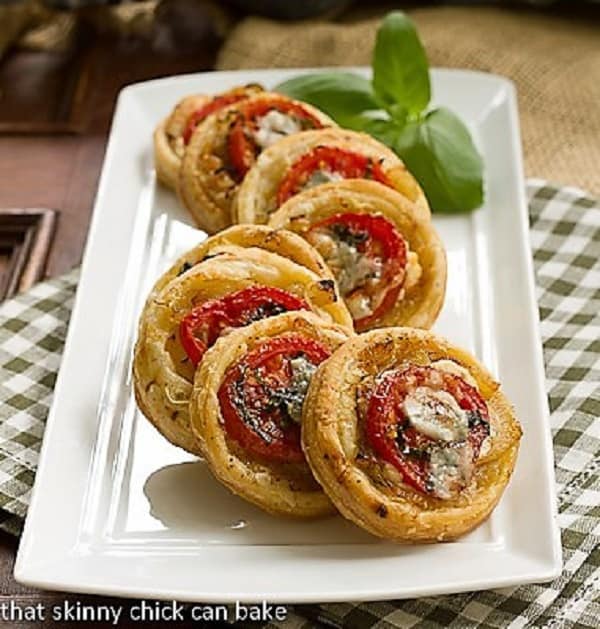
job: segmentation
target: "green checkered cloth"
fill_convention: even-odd
[[[540,180],[529,180],[528,187],[532,246],[537,278],[537,287],[554,444],[557,488],[565,567],[561,576],[549,584],[411,600],[368,603],[293,606],[286,623],[269,625],[289,629],[325,626],[356,628],[421,627],[540,627],[600,627],[600,485],[600,422],[595,420],[600,416],[600,268],[600,204],[575,188],[555,188]],[[60,278],[39,284],[27,293],[0,305],[0,528],[18,535],[27,508],[40,446],[78,278],[76,271]]]

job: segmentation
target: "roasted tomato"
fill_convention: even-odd
[[[185,145],[188,144],[194,131],[198,124],[211,114],[214,113],[227,106],[248,98],[252,94],[248,91],[253,88],[262,89],[258,86],[247,86],[244,88],[235,88],[231,90],[213,98],[197,110],[192,113],[189,117],[182,137]]]
[[[440,498],[450,498],[468,483],[483,442],[490,433],[488,408],[480,393],[459,376],[432,367],[411,366],[403,370],[390,371],[379,380],[370,396],[366,411],[365,428],[366,439],[378,457],[394,466],[402,475],[404,482],[420,492]]]
[[[310,380],[316,367],[328,357],[330,353],[327,347],[315,340],[293,333],[284,336],[276,337],[263,342],[228,369],[218,394],[221,409],[227,434],[250,454],[271,461],[286,463],[302,462],[304,458],[300,443],[302,406]]]
[[[310,309],[308,303],[300,297],[279,288],[264,286],[251,286],[220,298],[207,301],[195,308],[181,320],[179,332],[182,345],[190,360],[197,365],[208,348],[212,346],[223,331],[229,328],[242,327],[260,319],[290,311]]]
[[[278,206],[308,186],[314,181],[313,185],[338,178],[348,179],[353,178],[371,179],[388,186],[392,185],[379,163],[361,154],[336,147],[326,146],[318,146],[311,151],[305,154],[293,164],[280,184],[277,197]]]
[[[241,105],[238,116],[231,128],[228,137],[228,149],[230,161],[240,180],[244,177],[261,151],[278,139],[296,132],[309,129],[322,128],[322,124],[315,116],[300,104],[289,100],[282,96],[273,96],[269,98],[263,98]]]
[[[407,249],[405,240],[392,223],[382,215],[347,213],[334,215],[312,226],[307,235],[307,239],[316,247],[335,274],[342,294],[351,312],[357,330],[361,331],[366,329],[393,306],[398,298],[406,275]]]

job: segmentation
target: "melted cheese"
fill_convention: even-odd
[[[310,176],[307,181],[303,188],[304,189],[308,189],[322,184],[331,182],[340,181],[345,178],[339,173],[326,170],[315,170]]]
[[[311,379],[317,367],[303,356],[299,356],[290,360],[290,365],[292,373],[289,389],[289,396],[286,400],[286,407],[289,415],[294,422],[300,424],[302,419],[302,409],[307,390]]]
[[[454,492],[458,489],[465,486],[470,481],[473,471],[472,450],[467,441],[458,446],[434,448],[430,454],[430,474],[429,479],[432,484],[433,494],[437,497],[443,499],[451,498]]]
[[[362,254],[353,246],[342,241],[338,243],[337,258],[341,271],[338,276],[338,282],[342,295],[346,295],[365,284],[367,280],[380,277],[382,270],[382,261],[379,259],[374,259]]]
[[[328,230],[314,230],[308,236],[309,242],[318,250],[334,273],[342,296],[345,300],[347,306],[355,320],[367,317],[373,314],[385,296],[388,286],[383,290],[378,290],[378,284],[383,271],[384,260],[371,258],[358,251],[357,247],[350,243],[338,238]],[[405,292],[418,284],[422,274],[418,256],[415,252],[409,251],[407,255],[406,274],[402,289],[398,299],[402,299]],[[322,176],[329,174],[325,171],[316,171]],[[330,173],[332,182],[336,173]]]
[[[434,362],[430,365],[434,368],[457,376],[461,378],[476,390],[479,391],[478,384],[471,374],[466,368],[452,360],[448,359],[443,359]],[[493,422],[490,422],[490,434],[483,440],[479,453],[479,457],[485,456],[491,451],[492,440],[495,435],[495,431]]]
[[[409,422],[420,433],[437,441],[452,442],[464,441],[468,436],[468,415],[458,404],[452,395],[442,390],[435,390],[428,387],[417,387],[414,391],[407,395],[403,403],[403,409]]]
[[[273,109],[259,119],[257,129],[254,133],[254,139],[256,143],[261,149],[265,149],[284,137],[298,132],[302,130],[300,123],[292,117]]]
[[[345,296],[364,284],[367,280],[380,277],[383,264],[381,260],[371,258],[359,252],[357,248],[349,243],[335,238],[331,233],[323,231],[316,231],[311,233],[309,239],[335,273],[341,295]]]

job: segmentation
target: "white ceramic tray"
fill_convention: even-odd
[[[205,465],[165,442],[138,412],[132,397],[130,367],[137,316],[151,283],[177,255],[203,238],[172,194],[156,184],[151,151],[151,130],[179,98],[194,92],[218,92],[234,85],[257,81],[269,87],[299,71],[266,71],[207,73],[152,81],[125,88],[119,98],[100,184],[77,297],[45,437],[35,487],[15,570],[16,579],[29,585],[71,591],[211,602],[243,601],[312,602],[388,599],[497,587],[548,580],[559,574],[562,562],[556,515],[551,441],[533,280],[515,93],[512,84],[499,77],[469,72],[440,70],[433,71],[434,101],[454,109],[470,126],[486,163],[486,206],[473,214],[434,218],[448,252],[448,287],[445,306],[435,329],[476,354],[502,382],[523,424],[524,436],[514,476],[498,508],[487,522],[457,543],[403,547],[377,540],[340,518],[303,524],[269,516],[230,494],[212,478]]]

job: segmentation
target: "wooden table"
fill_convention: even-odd
[[[46,276],[59,275],[80,263],[112,115],[118,91],[129,83],[162,76],[205,70],[212,68],[219,41],[206,15],[191,2],[171,3],[170,14],[161,16],[153,32],[143,39],[114,39],[86,27],[82,29],[75,48],[61,53],[14,51],[0,62],[0,208],[48,207],[58,210],[57,228],[51,244],[45,272]],[[41,604],[47,609],[66,600],[103,605],[111,603],[136,604],[131,602],[42,591],[20,586],[13,579],[13,565],[18,543],[13,537],[0,532],[0,606],[13,600],[20,607]],[[111,623],[89,624],[45,622],[5,622],[0,615],[0,626],[15,627],[110,627]],[[159,627],[161,623],[129,623],[118,627]],[[167,627],[203,626],[199,623],[168,622]]]

